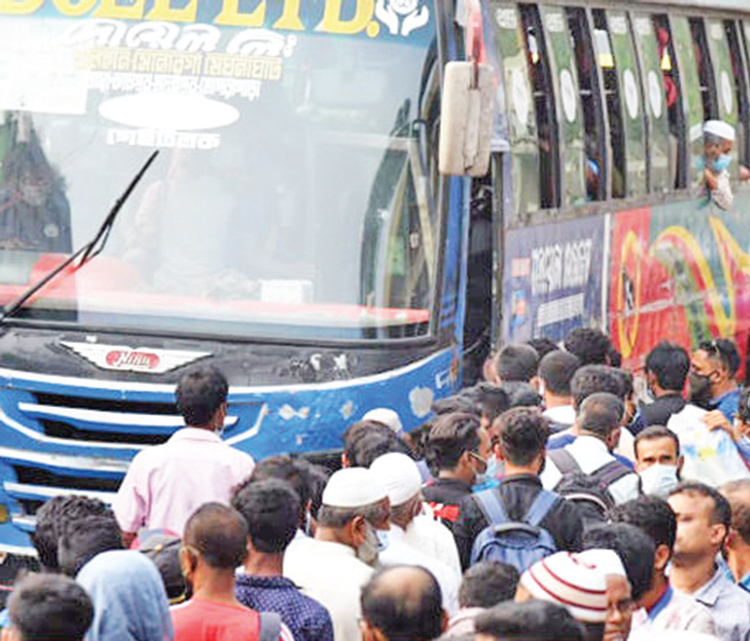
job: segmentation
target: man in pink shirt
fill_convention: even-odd
[[[254,466],[252,457],[224,443],[220,436],[226,418],[228,385],[223,375],[214,368],[204,367],[195,370],[183,377],[176,390],[177,406],[187,426],[179,429],[166,443],[143,450],[135,456],[113,502],[113,508],[127,546],[141,528],[170,530],[180,536],[190,515],[202,504],[210,502],[229,504],[232,489],[252,473]]]

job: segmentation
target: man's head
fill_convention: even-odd
[[[39,509],[36,514],[36,527],[32,540],[37,551],[41,565],[47,572],[55,572],[60,571],[58,560],[58,543],[69,522],[75,521],[88,516],[109,516],[114,518],[111,509],[100,500],[82,496],[59,496],[46,501]]]
[[[604,638],[610,640],[622,640],[627,639],[630,633],[634,604],[631,585],[621,559],[615,551],[608,549],[589,549],[579,554],[579,558],[585,563],[590,563],[602,569],[606,573],[607,589],[607,608]]]
[[[639,433],[634,442],[635,462],[635,469],[641,479],[643,493],[666,499],[671,491],[677,486],[684,459],[680,454],[679,440],[676,434],[664,426],[658,426],[654,425],[646,428]]]
[[[226,576],[233,575],[234,571],[245,559],[247,552],[248,527],[244,518],[237,510],[219,503],[206,503],[197,509],[187,521],[183,537],[183,546],[180,551],[180,564],[184,575],[195,591],[199,590],[204,583],[209,583],[212,576],[222,575]]]
[[[82,641],[93,620],[93,605],[85,590],[70,578],[57,574],[30,574],[15,586],[8,602],[8,616],[10,625],[2,630],[2,641]]]
[[[716,339],[714,340],[701,342],[698,348],[692,355],[690,377],[690,397],[692,402],[702,406],[707,406],[711,400],[720,396],[735,386],[734,378],[739,366],[739,356],[735,344],[729,339]]]
[[[232,500],[232,505],[244,518],[248,527],[249,549],[250,554],[279,555],[283,553],[296,534],[299,523],[300,501],[299,496],[288,482],[277,479],[270,478],[265,480],[246,482],[235,490]]]
[[[726,549],[731,564],[733,555],[747,557],[750,549],[750,479],[744,479],[729,482],[722,486],[720,490],[723,496],[728,500],[731,510],[731,528],[726,543]]]
[[[497,377],[497,382],[502,383],[514,381],[525,382],[530,382],[532,378],[536,376],[539,362],[539,356],[535,349],[529,345],[525,344],[507,344],[497,354],[495,358],[495,370]]]
[[[387,491],[391,509],[391,522],[404,529],[422,511],[421,494],[421,475],[415,462],[409,457],[400,453],[388,453],[376,459],[369,469],[377,475]]]
[[[427,641],[438,638],[442,633],[447,622],[442,607],[442,597],[439,585],[433,576],[426,570],[417,566],[391,566],[376,573],[362,589],[361,600],[362,618],[360,624],[364,641]]]
[[[690,370],[690,357],[685,349],[675,344],[664,341],[653,348],[646,358],[645,365],[646,378],[649,388],[657,398],[667,392],[676,393],[681,393],[685,385],[685,381]]]
[[[579,559],[578,555],[565,552],[559,552],[543,559],[534,564],[522,574],[514,601],[521,603],[534,599],[557,604],[565,607],[572,616],[586,627],[589,639],[602,640],[608,607],[607,584],[607,573],[604,568]]]
[[[377,561],[378,543],[376,531],[389,522],[390,510],[387,492],[378,475],[369,469],[356,467],[341,469],[332,475],[323,493],[322,504],[318,514],[316,538],[340,543],[354,549],[359,559],[371,565]]]
[[[94,516],[86,516],[66,523],[65,529],[58,542],[58,561],[60,570],[68,576],[75,577],[83,566],[95,556],[105,551],[122,549],[122,536],[118,523],[112,514]]]
[[[587,365],[577,369],[571,380],[571,391],[573,395],[573,406],[577,412],[580,408],[582,403],[589,395],[599,392],[606,392],[623,399],[623,381],[619,372],[614,368],[603,365]]]
[[[526,341],[526,344],[535,349],[540,359],[541,359],[549,353],[559,349],[558,345],[553,341],[546,337],[538,337]]]
[[[492,426],[491,432],[494,452],[498,458],[517,468],[527,468],[534,473],[539,474],[544,463],[546,443],[550,433],[548,421],[537,408],[519,407],[510,410],[499,417]]]
[[[216,369],[212,367],[200,367],[186,374],[179,382],[176,392],[176,401],[178,410],[188,426],[207,429],[214,431],[220,431],[223,427],[226,414],[226,403],[228,391],[228,384],[226,378]]]
[[[604,333],[599,330],[590,328],[579,327],[572,330],[565,339],[564,344],[566,351],[573,354],[578,357],[582,366],[591,365],[609,365],[610,340]]]
[[[369,467],[376,458],[388,452],[400,452],[406,454],[410,454],[410,448],[393,430],[384,424],[377,421],[367,420],[362,420],[350,426],[344,434],[344,449],[342,455],[342,466],[347,467]]]
[[[722,547],[731,526],[731,509],[728,501],[715,489],[702,483],[688,482],[680,485],[669,495],[668,503],[676,515],[677,533],[673,553],[673,563],[678,566],[689,567],[699,561],[714,557]]]
[[[654,556],[654,576],[664,576],[666,567],[671,558],[676,539],[677,525],[675,514],[665,499],[649,496],[643,496],[615,507],[610,514],[613,522],[628,524],[640,528],[653,542],[655,547]]]
[[[476,641],[549,641],[553,639],[557,641],[594,641],[589,639],[586,628],[580,623],[561,605],[539,600],[533,600],[520,603],[502,603],[479,615],[475,620]]]
[[[616,395],[605,392],[590,394],[582,403],[576,419],[580,434],[596,437],[605,442],[610,450],[614,449],[619,441],[620,423],[624,410],[623,403]]]
[[[502,602],[513,600],[520,577],[516,567],[495,561],[482,561],[473,565],[464,573],[458,595],[460,608],[476,607],[483,608],[489,608]]]
[[[718,120],[709,120],[704,123],[703,131],[704,153],[708,167],[717,171],[723,169],[723,166],[716,166],[717,160],[723,156],[728,156],[732,150],[736,135],[734,127],[724,121]]]
[[[472,483],[477,475],[483,474],[487,467],[486,463],[490,454],[490,438],[486,431],[481,428],[480,421],[475,415],[466,413],[452,413],[438,416],[433,423],[428,440],[428,457],[435,471],[448,471],[467,482]]]
[[[560,350],[549,353],[542,358],[539,367],[539,376],[547,393],[560,397],[572,397],[571,384],[572,378],[577,370],[580,366],[580,360],[573,354]]]
[[[480,421],[483,428],[487,429],[498,416],[510,408],[510,399],[506,390],[494,384],[484,382],[480,382],[472,387],[462,390],[459,395],[467,398],[473,403],[478,404],[481,408],[481,417]]]

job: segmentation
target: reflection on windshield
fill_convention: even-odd
[[[132,40],[129,50],[122,45],[134,28],[113,20],[66,21],[55,45],[75,62],[74,85],[80,87],[85,76],[85,102],[66,94],[57,111],[52,100],[30,112],[17,108],[18,96],[0,100],[2,172],[0,191],[0,295],[5,303],[63,257],[90,239],[124,187],[154,146],[163,151],[120,214],[104,254],[78,272],[43,290],[26,315],[42,319],[53,313],[84,324],[243,334],[284,334],[291,327],[301,334],[349,337],[410,335],[426,331],[434,285],[437,223],[417,130],[422,86],[434,32],[432,21],[414,29],[409,38],[346,37],[305,33],[286,35],[263,29],[211,29],[213,53],[205,51],[207,25],[176,26],[157,22],[180,42],[188,28],[204,28],[182,51],[154,51],[154,39]],[[7,61],[34,54],[29,42],[53,31],[56,20],[3,20],[23,25],[27,37],[0,51],[0,77]]]

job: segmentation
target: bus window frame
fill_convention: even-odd
[[[735,145],[740,163],[746,167],[750,162],[750,79],[748,75],[748,60],[743,20],[738,19],[726,18],[722,20],[724,25],[727,43],[731,57],[733,48],[742,72],[735,77],[739,82],[739,89],[735,81],[735,89],[739,99],[737,114],[738,122],[737,126],[742,132],[738,132],[739,144]]]

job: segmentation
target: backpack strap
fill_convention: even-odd
[[[599,483],[607,488],[622,478],[632,473],[633,472],[617,460],[613,460],[596,470],[592,475]]]
[[[582,471],[575,458],[568,452],[566,448],[553,450],[548,453],[548,456],[558,469],[563,476],[575,473],[581,473]]]
[[[264,612],[259,612],[260,621],[258,641],[279,641],[281,632],[281,617],[278,613],[266,611]]]
[[[524,522],[535,527],[539,527],[541,523],[558,501],[561,498],[555,493],[542,489],[537,495],[531,505],[524,519]]]
[[[479,506],[487,520],[489,525],[493,525],[505,523],[509,521],[503,505],[497,493],[492,489],[487,489],[472,495],[477,499]]]

